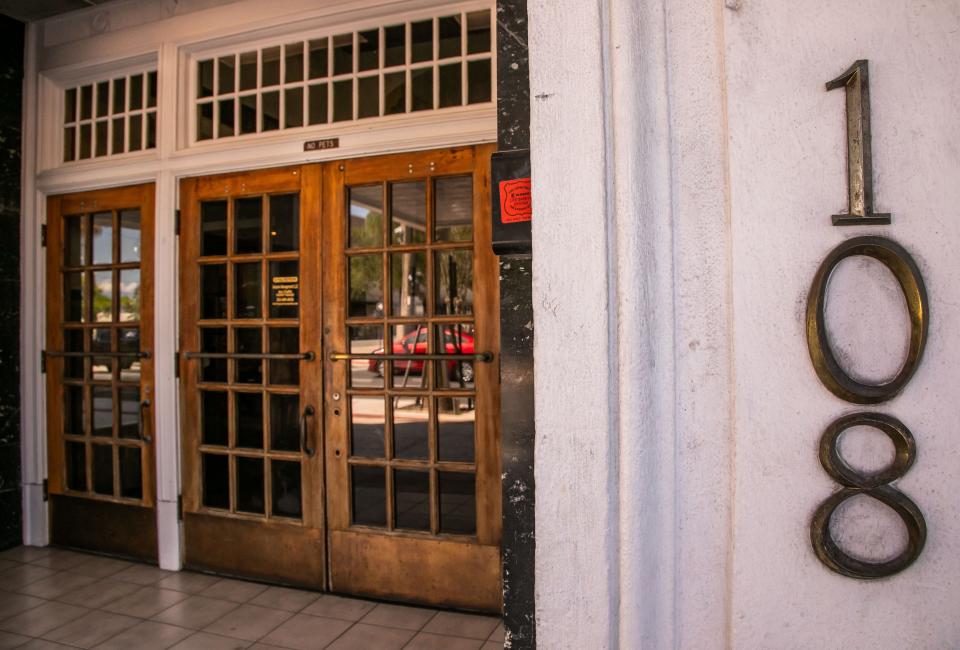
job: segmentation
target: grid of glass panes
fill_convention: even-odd
[[[410,360],[366,360],[350,362],[348,401],[351,524],[435,534],[476,534],[475,438],[476,398],[473,361],[456,360],[417,360],[417,354],[474,354],[472,177],[465,175],[357,186],[348,188],[346,336],[350,352],[374,355],[384,353],[410,355]]]
[[[157,71],[145,71],[65,89],[64,98],[63,161],[68,162],[103,157],[152,149],[156,148],[157,118]]]
[[[63,357],[63,433],[65,441],[66,488],[70,491],[121,499],[143,500],[143,454],[140,381],[141,377],[140,344],[141,299],[140,294],[141,224],[138,208],[65,216],[63,222],[63,257],[62,261],[64,350],[68,352],[93,352],[92,356]],[[131,356],[95,356],[99,353],[131,353]]]
[[[294,128],[492,102],[491,13],[489,8],[331,35],[199,60],[196,65],[196,141],[203,141]]]
[[[242,515],[293,520],[302,520],[302,473],[298,421],[300,411],[299,360],[211,358],[199,360],[200,443],[203,507]],[[200,270],[199,339],[201,352],[250,354],[267,353],[295,354],[299,352],[299,265],[300,211],[298,193],[238,197],[201,203],[199,230],[200,242]]]

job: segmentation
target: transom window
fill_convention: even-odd
[[[492,102],[491,11],[483,9],[326,35],[210,57],[201,57],[196,63],[196,102],[195,141],[222,139],[258,133],[486,103]]]
[[[157,121],[157,72],[153,69],[67,88],[64,93],[63,162],[70,162],[154,149],[156,145]]]

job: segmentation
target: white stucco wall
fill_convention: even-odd
[[[531,0],[530,17],[537,406],[537,605],[539,647],[935,648],[960,646],[960,502],[960,444],[955,432],[960,339],[950,336],[960,322],[960,263],[953,254],[960,237],[960,3],[839,0],[817,3],[773,3],[756,0],[585,2]],[[806,294],[820,261],[843,239],[866,234],[889,236],[910,250],[924,277],[930,300],[931,334],[920,369],[899,397],[867,410],[895,415],[914,432],[918,462],[897,485],[919,505],[928,522],[927,546],[916,564],[895,577],[869,582],[840,577],[819,564],[809,544],[810,515],[837,487],[818,464],[817,446],[822,430],[837,417],[860,409],[833,396],[818,382],[807,352],[804,325]],[[893,373],[903,355],[907,324],[898,287],[882,266],[858,258],[839,267],[829,292],[828,323],[845,364],[872,380]],[[876,210],[894,213],[892,226],[837,229],[829,217],[846,206],[844,101],[842,91],[825,92],[824,84],[862,57],[870,60]],[[852,548],[870,557],[890,556],[904,539],[898,520],[869,502],[846,510],[839,533]],[[843,447],[856,465],[881,466],[889,447],[867,431]]]

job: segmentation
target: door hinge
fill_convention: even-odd
[[[177,503],[177,517],[178,521],[183,521],[183,505],[182,494],[178,494]]]
[[[42,484],[42,497],[44,502],[47,502],[49,497],[49,487],[48,478],[44,478]]]
[[[179,236],[181,231],[181,210],[176,208],[175,213],[175,235]]]
[[[41,240],[41,247],[47,247],[47,224],[41,224],[40,236]]]
[[[45,350],[41,350],[40,361],[40,366],[41,374],[45,374],[46,370],[47,354]]]

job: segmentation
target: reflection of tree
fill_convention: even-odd
[[[438,313],[449,314],[470,313],[472,309],[472,288],[473,270],[472,250],[456,250],[441,254],[437,261],[437,284],[436,309]]]
[[[349,287],[351,304],[364,305],[363,313],[367,315],[373,315],[376,311],[375,303],[382,299],[381,255],[368,255],[350,257],[350,272]],[[351,245],[358,246],[375,245],[381,241],[382,235],[382,213],[378,211],[369,211],[364,219],[351,216]],[[374,303],[372,307],[366,303]],[[380,291],[375,290],[380,287]]]
[[[93,296],[92,300],[94,313],[99,321],[109,320],[111,312],[111,303],[112,301],[111,292],[103,290],[98,284],[94,283],[93,288]],[[101,315],[107,315],[106,319],[100,318]]]
[[[122,295],[120,299],[120,307],[121,313],[134,315],[134,319],[139,315],[140,293],[139,283],[134,289],[125,295]]]

